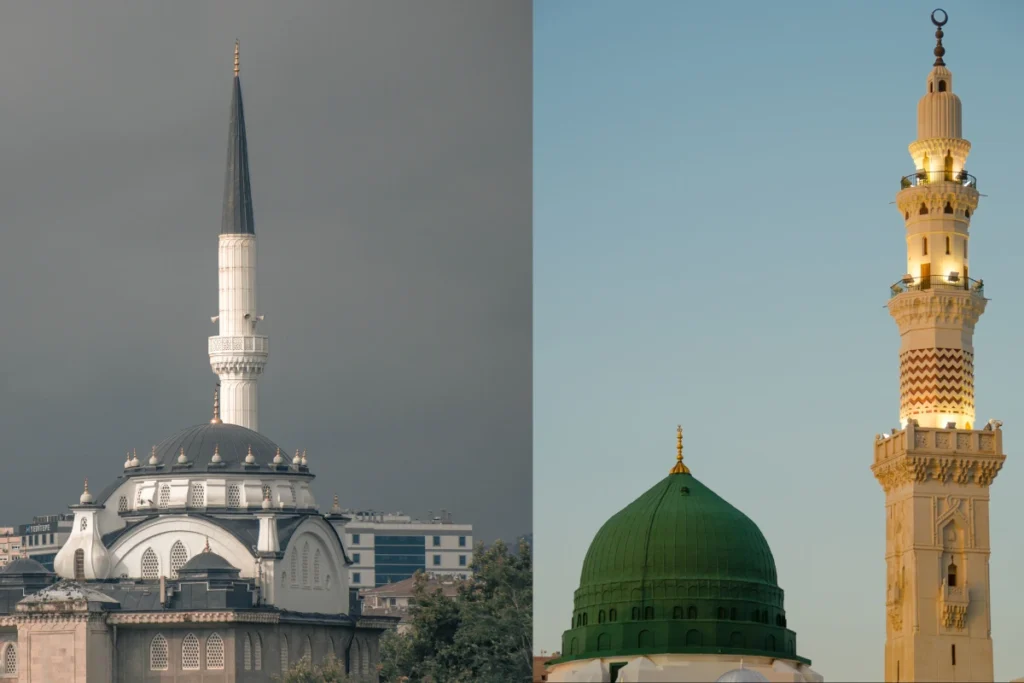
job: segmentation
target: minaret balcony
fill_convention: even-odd
[[[977,190],[977,178],[963,170],[955,173],[951,171],[919,171],[902,177],[900,182],[901,190],[940,182],[954,182],[964,187],[968,187]]]
[[[906,292],[926,291],[933,289],[947,291],[963,291],[984,298],[984,286],[983,281],[960,276],[957,272],[944,275],[933,275],[922,277],[916,277],[906,276],[890,286],[890,299]]]
[[[967,585],[957,586],[949,586],[947,582],[943,580],[939,597],[940,616],[943,626],[947,629],[963,630],[966,625],[966,617],[969,605],[969,593]]]
[[[245,336],[210,336],[208,349],[211,355],[238,352],[245,352],[263,354],[268,354],[268,337],[259,335]]]

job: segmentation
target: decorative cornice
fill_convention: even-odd
[[[108,615],[107,623],[112,625],[200,623],[233,623],[278,624],[281,619],[281,614],[277,612],[249,612],[227,611],[208,612],[200,611],[169,611],[162,612],[112,613]]]
[[[932,159],[943,159],[948,151],[955,158],[964,159],[968,156],[971,149],[971,143],[967,140],[960,138],[928,138],[910,143],[908,150],[912,158],[916,160],[926,154]]]
[[[896,207],[905,217],[909,224],[917,219],[944,218],[950,217],[968,220],[963,211],[968,210],[973,214],[979,204],[980,194],[976,188],[953,181],[933,181],[900,190],[896,196]],[[944,211],[948,203],[953,211],[952,216]],[[921,214],[921,204],[927,208],[927,214]]]
[[[973,331],[975,325],[985,309],[987,301],[982,295],[966,290],[934,288],[922,291],[906,291],[891,298],[888,303],[888,310],[898,325],[901,335],[911,330],[922,328],[963,326],[967,331]]]
[[[886,438],[878,436],[875,443],[875,461],[871,468],[876,477],[887,493],[906,484],[933,481],[943,484],[967,485],[972,484],[984,488],[990,486],[1001,469],[1006,456],[1001,453],[1001,430],[949,430],[918,428],[911,422],[905,430],[898,431]]]

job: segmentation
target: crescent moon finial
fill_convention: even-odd
[[[931,15],[931,20],[934,25],[940,28],[946,24],[948,20],[948,15],[944,10],[940,8],[933,11]],[[941,13],[943,17],[941,21],[936,19],[936,13]]]
[[[943,59],[945,50],[942,44],[942,39],[944,35],[942,28],[948,21],[948,14],[943,9],[935,9],[931,15],[931,21],[937,28],[935,34],[937,42],[936,46],[933,51],[936,58],[932,66],[945,66]],[[942,17],[941,21],[936,18],[937,13],[941,13]]]

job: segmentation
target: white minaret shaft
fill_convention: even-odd
[[[239,55],[237,41],[235,47],[235,66],[222,223],[218,249],[219,311],[219,334],[209,338],[209,352],[212,370],[220,379],[221,418],[224,423],[235,424],[258,431],[258,380],[267,364],[268,340],[266,336],[256,334],[257,325],[262,319],[256,308],[256,238],[254,227],[244,114],[239,76]]]
[[[989,570],[990,545],[990,488],[1004,461],[1002,424],[994,420],[977,430],[975,423],[972,340],[974,328],[986,305],[981,282],[968,278],[968,232],[979,198],[975,180],[963,169],[971,144],[961,137],[961,102],[953,92],[953,79],[943,60],[942,27],[946,22],[945,12],[936,9],[931,20],[937,25],[935,60],[918,107],[917,138],[909,147],[917,171],[903,178],[896,202],[906,224],[907,274],[892,286],[889,309],[900,331],[901,429],[875,437],[873,472],[886,493],[886,634],[884,681],[994,681]]]

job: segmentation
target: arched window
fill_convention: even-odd
[[[927,207],[925,203],[923,201],[919,209],[919,215],[927,215],[929,212]],[[927,254],[927,249],[925,249],[925,254]],[[925,242],[926,244],[926,239]]]
[[[177,578],[179,569],[188,561],[188,552],[184,545],[181,541],[175,541],[170,550],[170,568],[171,578]]]
[[[957,587],[957,566],[955,562],[951,562],[948,566],[947,571],[947,581],[949,587]]]
[[[605,651],[611,649],[610,636],[606,633],[601,633],[598,637],[598,651]]]
[[[150,670],[157,671],[163,671],[168,669],[168,643],[165,637],[158,633],[151,641],[150,650]]]
[[[118,509],[119,513],[122,512],[126,512],[128,509],[128,502],[126,496],[120,496],[118,505]]]
[[[325,579],[325,590],[330,590],[331,586],[331,577],[328,573]]]
[[[570,642],[570,654],[573,655],[577,654],[578,647],[578,643],[576,638],[572,638]]]
[[[282,635],[280,645],[280,661],[282,674],[287,672],[289,668],[289,648],[287,636]]]
[[[598,617],[598,624],[603,624],[605,621],[605,611],[603,610],[599,610]]]
[[[588,625],[588,613],[584,613],[583,616],[583,625],[586,626]]]
[[[200,508],[205,507],[205,486],[201,483],[192,483],[190,490],[190,507],[195,508]]]
[[[252,643],[251,636],[246,632],[243,642],[243,664],[244,670],[248,671],[252,670]]]
[[[307,635],[303,653],[303,657],[307,662],[312,663],[313,659],[311,638]]]
[[[77,549],[74,553],[74,580],[79,581],[85,581],[84,568],[84,549]]]
[[[697,610],[696,606],[690,605],[687,610],[687,619],[697,619]]]
[[[652,632],[648,630],[642,630],[638,635],[638,647],[643,648],[649,648],[655,645],[654,637]]]
[[[632,620],[636,621],[640,619],[640,608],[638,607],[633,607],[632,610]]]
[[[88,521],[86,517],[82,517],[82,518],[80,522],[80,530],[82,531],[86,531],[88,527]]]
[[[254,650],[254,669],[258,671],[262,670],[262,640],[261,635],[257,633],[253,642]]]
[[[184,639],[182,645],[182,657],[181,661],[183,670],[200,670],[199,640],[195,634],[189,632]]]
[[[683,619],[683,608],[680,606],[673,606],[673,619]]]
[[[720,620],[725,620],[726,618],[726,611],[724,607],[719,607],[717,612],[719,621]]]
[[[649,620],[654,619],[654,610],[653,606],[647,606],[644,610],[644,619]]]
[[[224,668],[224,642],[222,638],[218,633],[215,632],[207,638],[206,653],[206,669],[219,670]]]
[[[310,577],[309,572],[309,543],[307,542],[303,544],[302,555],[302,583],[304,586],[308,586]]]
[[[170,486],[167,484],[163,484],[160,488],[158,504],[159,508],[167,508],[169,504],[170,500]]]
[[[947,84],[945,80],[940,80],[938,84],[938,92],[946,92],[947,88]]]
[[[969,209],[965,209],[965,218],[970,218],[970,211]],[[966,250],[966,242],[965,244],[965,252]],[[966,257],[966,252],[965,255]]]
[[[609,610],[609,621],[614,623],[617,619],[617,611],[614,607]]]
[[[147,548],[142,555],[141,564],[141,575],[143,579],[156,580],[159,576],[159,561],[155,551],[151,548]]]
[[[297,582],[299,577],[297,569],[298,555],[298,549],[299,548],[295,547],[291,554],[290,565],[290,572],[293,578],[293,582]]]
[[[953,208],[950,202],[947,202],[944,208],[944,214],[953,214],[954,212]],[[946,236],[947,248],[947,254],[951,253],[950,252],[949,247],[950,238]]]
[[[730,617],[729,615],[730,620],[736,620],[737,615],[737,611],[735,607],[731,607],[733,608],[730,608]]]
[[[240,489],[238,485],[233,485],[228,488],[227,501],[227,506],[230,508],[237,508],[241,506],[241,500]]]
[[[765,637],[765,649],[769,651],[775,651],[776,647],[775,635],[770,634]]]
[[[18,664],[17,647],[15,643],[8,643],[4,650],[3,663],[3,671],[5,675],[18,675]]]
[[[321,554],[319,549],[317,549],[314,554],[313,567],[313,582],[315,586],[319,587],[321,582],[320,559]]]

